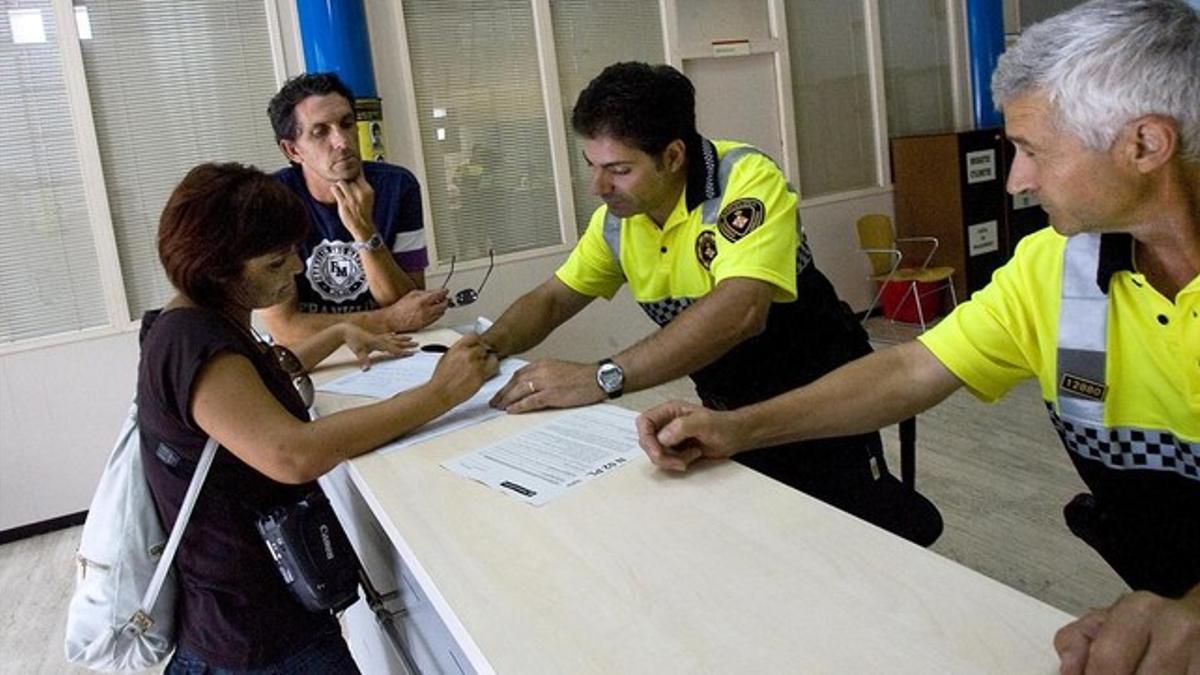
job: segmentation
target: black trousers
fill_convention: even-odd
[[[902,484],[888,469],[882,451],[878,432],[856,436],[829,438],[771,447],[742,453],[732,458],[739,463],[919,545],[926,547],[934,543],[943,531],[943,520],[936,506],[922,495]]]
[[[721,359],[692,375],[704,406],[715,409],[735,409],[767,399],[813,381],[844,364],[871,352],[867,334],[846,304],[840,301],[826,278],[811,265],[797,276],[798,297],[795,302],[773,304],[765,332],[735,347]],[[921,545],[930,545],[942,532],[942,518],[931,502],[903,485],[888,471],[878,431],[866,434],[809,441],[756,450],[735,456],[735,461]]]
[[[1069,529],[1097,552],[1132,589],[1149,591],[1171,598],[1181,597],[1200,583],[1200,514],[1168,513],[1158,517],[1148,516],[1147,512],[1122,509],[1098,499],[1089,493],[1081,493],[1064,507],[1064,516]]]

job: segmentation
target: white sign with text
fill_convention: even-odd
[[[997,179],[996,164],[996,151],[991,149],[969,152],[965,154],[967,177],[967,183],[972,184],[990,181]]]
[[[972,225],[967,228],[968,234],[968,250],[969,256],[976,256],[995,251],[999,249],[998,222],[994,220]]]

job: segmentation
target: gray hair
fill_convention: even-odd
[[[1141,116],[1155,113],[1173,118],[1178,126],[1181,156],[1190,162],[1200,161],[1200,13],[1182,0],[1092,0],[1028,28],[1013,47],[1001,56],[992,78],[993,97],[999,107],[1022,95],[1038,91],[1046,95],[1057,114],[1057,126],[1079,138],[1086,147],[1096,150],[1110,149],[1123,125]]]

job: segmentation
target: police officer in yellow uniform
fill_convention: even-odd
[[[842,368],[808,386],[728,415],[673,402],[648,411],[638,422],[640,442],[657,465],[681,470],[699,456],[721,457],[759,446],[874,428],[933,406],[962,385],[986,402],[998,398],[1019,381],[1037,376],[1053,426],[1090,492],[1077,496],[1064,510],[1069,529],[1093,547],[1136,592],[1063,627],[1055,638],[1063,673],[1200,672],[1200,13],[1181,0],[1093,0],[1027,30],[1000,60],[991,83],[1017,151],[1008,179],[1009,192],[1033,191],[1048,211],[1053,228],[1027,237],[989,285],[916,342],[877,352]]]
[[[753,147],[741,143],[706,140],[695,131],[694,88],[682,74],[670,67],[623,62],[606,68],[580,95],[573,112],[572,126],[584,138],[583,151],[593,173],[593,190],[603,201],[571,256],[552,278],[514,303],[482,338],[504,356],[528,350],[597,297],[611,298],[623,284],[661,330],[599,363],[535,362],[517,371],[491,403],[512,412],[590,404],[691,374],[704,405],[718,409],[735,409],[796,387],[870,351],[866,334],[814,264],[797,217],[797,198],[772,160]],[[941,518],[931,503],[902,486],[887,470],[876,430],[857,435],[806,442],[799,448],[768,448],[737,458],[741,463],[922,544],[929,545],[941,531]]]

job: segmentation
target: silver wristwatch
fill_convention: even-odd
[[[382,236],[377,232],[364,242],[354,242],[352,245],[353,250],[358,251],[376,251],[384,246],[384,242]]]
[[[606,394],[609,399],[615,399],[622,395],[624,386],[624,374],[623,369],[609,358],[599,361],[596,377],[596,381],[599,386]]]

